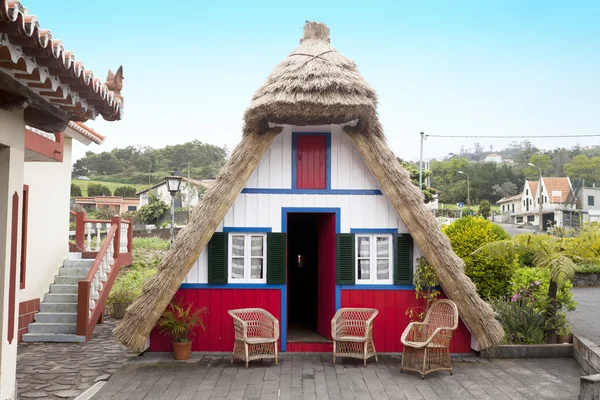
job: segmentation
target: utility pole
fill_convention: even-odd
[[[468,215],[470,215],[470,177],[468,173],[464,172],[459,170],[460,171],[456,171],[460,174],[463,174],[467,176],[467,194],[468,200],[467,198],[468,206]]]
[[[543,232],[543,195],[542,174],[542,168],[538,167],[531,163],[526,164],[539,170],[539,175],[538,185],[539,193],[538,201],[539,205],[539,217],[538,232]]]
[[[420,154],[419,173],[419,189],[421,193],[422,191],[422,185],[423,165],[423,148],[424,136],[424,132],[420,132],[421,138]]]

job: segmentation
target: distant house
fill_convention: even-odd
[[[514,216],[516,214],[520,214],[522,209],[522,193],[520,194],[503,198],[495,203],[500,207],[502,218],[502,222],[511,222],[515,223]]]
[[[498,154],[494,153],[489,153],[484,160],[484,162],[502,163],[503,161],[502,156]]]
[[[140,199],[136,197],[104,196],[88,197],[82,197],[75,197],[75,205],[83,208],[86,210],[94,210],[100,207],[108,207],[113,209],[116,215],[129,211],[137,211],[140,206]]]
[[[214,180],[197,180],[183,177],[180,189],[180,193],[175,200],[175,207],[194,207],[202,199],[202,193],[214,185]],[[165,180],[162,181],[155,184],[150,187],[136,193],[136,196],[139,196],[139,206],[141,207],[149,203],[148,196],[151,191],[155,192],[158,198],[166,202],[170,202],[170,195]]]
[[[540,203],[542,207],[542,223],[545,231],[550,224],[557,226],[562,226],[566,221],[570,224],[576,209],[573,201],[574,197],[571,182],[568,177],[542,177],[541,181],[526,181],[521,196],[521,213],[514,213],[514,223],[530,223],[533,225],[539,225]]]
[[[587,213],[587,215],[589,222],[600,222],[600,188],[594,187],[589,187],[583,186],[578,193],[576,197],[576,204],[578,209],[582,210],[582,212]]]

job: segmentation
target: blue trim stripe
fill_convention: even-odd
[[[351,233],[362,234],[360,233],[369,234],[375,234],[379,233],[384,234],[393,234],[398,233],[398,229],[396,228],[351,228],[350,231]]]
[[[415,285],[392,285],[384,284],[386,285],[366,284],[357,284],[355,285],[339,285],[341,290],[387,290],[402,291],[415,290]]]
[[[224,227],[222,232],[238,232],[249,233],[254,232],[261,233],[272,232],[272,228],[270,227]]]
[[[284,289],[286,285],[260,284],[231,284],[215,285],[203,283],[184,283],[180,285],[180,289]]]
[[[296,163],[297,157],[297,136],[326,136],[326,189],[313,189],[319,192],[327,191],[331,189],[331,133],[327,132],[292,132],[292,188],[295,190],[297,186],[297,167]],[[306,194],[313,194],[311,193],[303,193]]]
[[[301,194],[324,195],[382,195],[381,190],[371,189],[362,190],[358,189],[295,189],[273,188],[245,188],[240,192],[243,194]],[[293,186],[295,187],[295,182],[293,182]]]
[[[341,208],[312,208],[290,207],[282,207],[282,213],[281,232],[287,232],[287,214],[290,213],[336,213],[336,233],[340,233],[341,227]]]
[[[337,285],[336,283],[335,290],[335,307],[336,313],[341,307],[341,285]]]

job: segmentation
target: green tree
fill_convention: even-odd
[[[75,197],[82,196],[82,192],[80,186],[73,183],[71,183],[70,195],[71,197]]]
[[[161,216],[167,212],[170,208],[167,204],[156,196],[156,194],[151,192],[148,197],[149,203],[143,206],[138,210],[137,215],[137,219],[141,222],[145,224],[152,224],[157,222]]]
[[[523,172],[528,180],[537,180],[539,177],[539,172],[538,168],[542,169],[542,173],[545,173],[551,170],[552,164],[550,156],[543,154],[534,154],[530,156],[530,157],[528,162],[536,166],[537,168],[529,166],[524,167]]]
[[[436,189],[426,186],[425,183],[426,179],[431,176],[431,171],[422,170],[422,190],[424,201],[425,203],[429,203],[434,199],[433,195],[439,193]],[[401,160],[403,159],[397,158],[401,163],[402,167],[408,171],[410,175],[412,183],[419,188],[419,169],[418,165]]]
[[[114,196],[129,197],[135,197],[136,192],[137,192],[135,187],[131,186],[121,186],[116,188],[114,192]]]
[[[574,157],[571,163],[564,164],[564,170],[567,176],[573,179],[576,178],[583,179],[588,182],[596,182],[600,177],[600,157],[589,157],[585,155],[579,155]]]
[[[492,185],[493,194],[503,198],[508,197],[515,195],[518,191],[517,185],[515,183],[511,182],[505,182],[501,184]]]
[[[92,197],[101,196],[112,196],[111,190],[106,186],[101,184],[93,183],[88,183],[87,188],[87,192],[88,196]]]
[[[479,215],[485,219],[487,219],[491,214],[491,206],[490,202],[486,200],[482,200],[479,205],[478,215]]]

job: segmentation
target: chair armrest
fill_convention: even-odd
[[[273,320],[273,329],[274,327],[273,338],[276,340],[278,340],[280,335],[279,322],[275,317]]]
[[[411,322],[405,329],[401,337],[401,342],[404,344],[405,341],[411,341],[413,340],[409,339],[409,335],[414,332],[420,327],[425,327],[425,330],[427,325],[427,324],[423,322]]]

